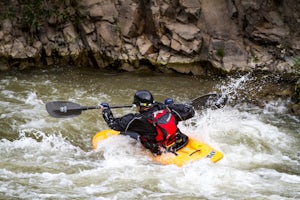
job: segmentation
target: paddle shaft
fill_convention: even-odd
[[[99,106],[83,106],[79,109],[84,110],[88,110],[97,109],[101,109],[101,107]],[[119,106],[110,106],[111,109],[118,108],[130,108],[133,106],[131,105],[121,105]]]
[[[68,118],[77,116],[81,114],[83,112],[81,111],[96,109],[100,109],[103,107],[99,106],[82,106],[79,104],[73,102],[67,101],[53,101],[55,102],[50,102],[46,103],[46,109],[50,116],[51,115],[52,117],[61,118]],[[128,108],[133,106],[131,105],[124,105],[120,106],[110,106],[110,108]]]
[[[79,104],[73,102],[67,101],[53,101],[55,102],[50,102],[46,103],[46,109],[49,114],[53,117],[60,118],[65,118],[74,117],[79,115],[83,112],[81,111],[96,109],[100,109],[103,107],[99,106],[82,106]],[[201,110],[206,108],[210,108],[215,109],[223,107],[226,104],[227,100],[227,96],[223,97],[222,96],[221,94],[217,94],[213,93],[215,94],[208,94],[198,97],[191,101],[191,105],[197,110]],[[110,106],[111,109],[116,108],[130,108],[133,106],[131,105],[120,105],[118,106]]]

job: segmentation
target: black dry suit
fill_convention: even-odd
[[[110,109],[103,109],[103,117],[106,122],[110,128],[121,132],[126,135],[131,135],[132,137],[132,132],[138,133],[140,141],[145,147],[149,149],[154,153],[159,153],[159,147],[163,145],[163,141],[157,141],[159,137],[158,136],[158,131],[153,121],[153,113],[157,113],[161,110],[168,110],[172,115],[176,125],[176,131],[180,132],[177,126],[178,122],[181,121],[186,120],[194,116],[195,112],[192,106],[187,104],[172,104],[167,106],[163,104],[159,103],[155,103],[149,110],[139,113],[134,113],[136,114],[131,113],[119,118],[114,118],[112,113]],[[134,139],[137,139],[136,135]]]

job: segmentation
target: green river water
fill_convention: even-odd
[[[229,93],[230,99],[243,99],[236,91],[240,89],[247,90],[245,84],[251,75],[213,80],[184,75],[147,73],[105,73],[98,70],[67,67],[18,71],[0,72],[0,199],[96,199],[100,200],[113,199],[155,199],[159,200],[194,199],[236,199],[263,200],[300,199],[300,119],[287,112],[286,101],[274,99],[262,108],[241,102],[234,105],[230,104],[221,109],[197,111],[196,117],[179,124],[180,129],[207,143],[224,153],[224,159],[214,164],[205,159],[181,167],[157,164],[147,157],[142,147],[135,141],[127,137],[116,137],[105,140],[96,151],[92,150],[91,139],[96,132],[108,128],[103,120],[99,110],[84,111],[80,116],[68,119],[58,119],[49,116],[45,108],[46,101],[66,100],[93,107],[101,102],[107,102],[111,105],[126,105],[131,103],[136,90],[147,89],[152,92],[156,101],[162,101],[167,97],[172,97],[177,102],[188,102],[195,97],[212,92],[220,92]],[[116,117],[136,110],[129,108],[112,110]]]

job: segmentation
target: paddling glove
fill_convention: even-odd
[[[109,108],[109,104],[107,103],[100,103],[100,105],[102,109],[106,109]]]
[[[165,105],[169,105],[174,103],[174,100],[171,98],[166,98],[164,102]]]

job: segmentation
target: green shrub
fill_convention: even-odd
[[[43,6],[43,1],[41,0],[26,0],[25,2],[24,0],[23,11],[23,22],[25,27],[29,29],[31,33],[33,33],[37,31],[41,26],[42,15],[43,16],[45,16],[44,10],[42,6]]]
[[[294,61],[294,68],[296,72],[296,74],[299,78],[300,76],[300,56],[299,58],[295,58]]]
[[[77,0],[50,0],[52,1],[46,0],[24,0],[13,3],[10,3],[4,7],[2,2],[0,2],[0,6],[2,6],[0,9],[0,20],[8,18],[17,20],[17,24],[21,25],[23,30],[27,31],[33,35],[37,34],[42,27],[48,22],[50,18],[55,19],[56,25],[59,29],[65,22],[70,21],[75,19],[74,14],[74,10],[73,6],[77,6]]]
[[[297,102],[300,103],[300,57],[296,58],[294,60],[294,65],[293,67],[295,71],[296,75],[296,80],[295,91],[295,95],[297,99]]]
[[[224,49],[223,48],[219,48],[218,50],[217,48],[216,54],[218,57],[223,58],[225,54],[224,51]]]

